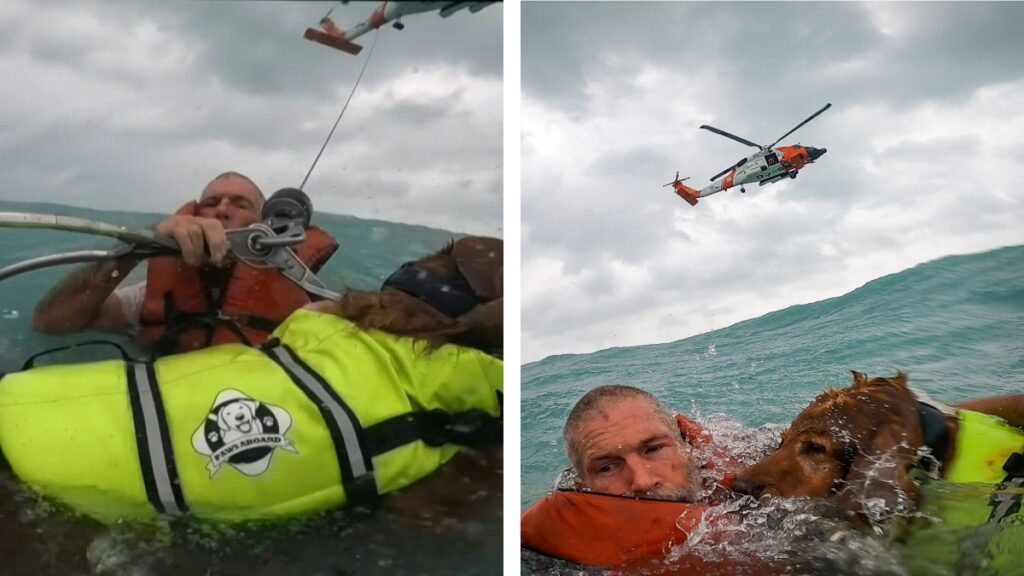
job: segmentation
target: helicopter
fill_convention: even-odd
[[[367,20],[357,24],[347,30],[341,30],[329,17],[332,10],[320,20],[320,29],[308,28],[304,34],[304,38],[329,46],[356,56],[363,48],[351,41],[390,22],[395,29],[402,30],[405,26],[401,20],[403,16],[434,11],[438,12],[439,16],[446,18],[458,11],[465,9],[474,14],[496,2],[490,1],[470,1],[466,2],[450,1],[397,2],[393,1],[382,1]],[[342,4],[347,4],[349,0],[342,0]]]
[[[799,144],[774,148],[776,144],[806,124],[831,107],[831,102],[826,105],[772,143],[767,145],[760,145],[711,126],[703,125],[699,127],[760,150],[755,153],[742,159],[711,178],[712,184],[698,190],[682,184],[689,178],[680,179],[678,171],[674,180],[664,186],[673,186],[675,193],[692,206],[697,204],[698,199],[729,189],[738,185],[741,192],[746,192],[744,185],[756,182],[761,186],[779,181],[785,178],[795,178],[801,168],[815,161],[827,152],[826,148],[805,147]]]

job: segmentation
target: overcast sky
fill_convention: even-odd
[[[363,37],[364,51],[358,58],[305,40],[301,36],[334,6],[332,17],[343,29],[367,17],[377,3],[297,2],[107,2],[42,3],[25,0],[3,0],[0,11],[0,199],[50,201],[102,209],[168,212],[199,193],[208,180],[222,171],[235,170],[249,175],[268,193],[282,187],[299,185],[349,94],[373,40],[373,33]],[[383,28],[369,67],[335,135],[306,187],[316,210],[501,236],[502,6],[493,5],[475,14],[460,12],[445,20],[432,13],[408,17],[404,32]]]
[[[1023,3],[526,3],[522,4],[522,159],[523,362],[554,354],[677,340],[785,307],[841,295],[873,279],[937,257],[1024,243],[1024,38],[1018,30],[1024,19]],[[664,187],[678,170],[698,187],[753,149],[697,128],[706,123],[764,145],[773,141],[828,102],[834,107],[780,143],[825,147],[828,153],[794,180],[727,191],[689,206]]]

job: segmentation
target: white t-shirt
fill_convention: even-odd
[[[139,283],[115,289],[114,294],[117,295],[121,303],[122,311],[132,330],[139,330],[141,326],[141,312],[144,301],[146,289],[146,282],[144,281]]]

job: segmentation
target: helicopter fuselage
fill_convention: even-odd
[[[798,144],[790,146],[775,147],[775,145],[831,107],[831,102],[826,105],[770,144],[762,145],[709,125],[700,125],[701,128],[759,150],[752,155],[744,158],[735,164],[711,177],[712,184],[700,190],[686,186],[676,173],[676,180],[664,186],[672,186],[676,194],[692,206],[696,205],[699,199],[738,186],[744,191],[743,185],[756,182],[760,185],[772,183],[787,177],[795,178],[801,168],[814,161],[827,152],[825,148],[804,147]]]
[[[787,177],[794,178],[799,170],[825,153],[827,149],[822,149],[793,145],[762,150],[742,160],[728,173],[700,191],[701,197],[748,184],[756,183],[763,185],[775,182]]]

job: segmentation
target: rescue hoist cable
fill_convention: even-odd
[[[342,117],[351,101],[371,58],[380,33],[379,30],[374,34],[374,38],[362,68],[348,97],[332,128],[315,158],[304,179],[298,188],[301,192],[327,145],[334,133]]]

